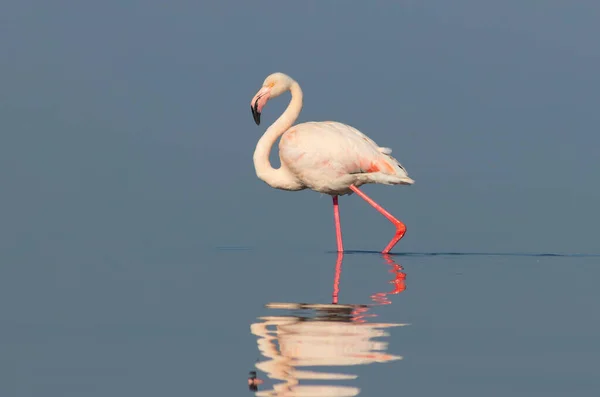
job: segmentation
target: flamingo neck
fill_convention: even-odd
[[[302,91],[298,83],[294,81],[291,85],[289,89],[291,93],[291,99],[286,109],[280,116],[266,131],[257,143],[253,158],[256,173],[259,178],[272,187],[285,190],[300,190],[304,188],[302,184],[297,179],[283,164],[277,169],[273,168],[270,162],[269,157],[270,152],[276,140],[293,125],[300,113],[303,105],[303,96]]]

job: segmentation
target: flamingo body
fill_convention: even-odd
[[[352,185],[359,186],[369,183],[394,184],[410,184],[414,183],[400,163],[392,157],[390,148],[379,147],[375,142],[353,127],[337,122],[308,122],[295,125],[290,128],[282,135],[279,145],[279,150],[281,163],[293,174],[304,187],[319,192],[331,195],[345,195],[353,192],[348,188]]]

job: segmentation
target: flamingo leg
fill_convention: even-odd
[[[338,252],[343,252],[343,245],[340,218],[338,200],[338,196],[333,196],[334,217],[336,232],[337,246]]]
[[[372,206],[385,217],[396,226],[396,233],[392,239],[382,252],[383,254],[387,254],[404,235],[406,231],[406,225],[400,221],[369,197],[355,186],[351,185],[349,188],[360,197]]]

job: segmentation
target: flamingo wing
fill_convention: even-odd
[[[374,148],[381,154],[386,157],[377,156],[377,159],[382,159],[394,168],[394,173],[398,173],[397,172],[396,168],[399,168],[401,172],[401,176],[408,176],[406,169],[402,166],[398,160],[391,156],[392,150],[391,148],[378,146],[373,140],[363,133],[355,128],[345,124],[337,122],[328,122],[334,124],[336,128],[346,132],[346,134],[358,136],[361,139],[366,142]]]
[[[355,128],[342,123],[326,121],[328,122],[307,122],[293,126],[284,135],[283,140],[291,143],[296,139],[295,135],[302,136],[303,144],[296,147],[302,146],[306,151],[310,151],[312,157],[326,158],[326,162],[333,163],[342,169],[348,174],[370,174],[385,175],[404,179],[406,183],[411,181],[405,168],[391,155],[392,149],[385,147],[381,147],[373,140]],[[385,183],[384,181],[371,181]]]

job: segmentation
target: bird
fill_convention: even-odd
[[[290,102],[285,110],[267,129],[257,143],[253,156],[253,163],[257,177],[272,188],[289,191],[297,191],[308,189],[332,196],[337,247],[337,252],[344,252],[339,209],[339,196],[356,194],[377,210],[395,226],[396,230],[394,236],[381,253],[386,254],[403,238],[406,232],[406,225],[395,217],[358,188],[365,184],[411,185],[415,182],[398,160],[391,156],[392,150],[378,145],[370,138],[355,128],[339,122],[330,121],[295,123],[303,107],[303,92],[298,82],[284,73],[278,72],[267,76],[259,90],[251,100],[251,110],[255,124],[260,125],[261,115],[267,102],[290,90],[291,96]],[[275,143],[280,137],[279,148],[280,168],[273,168],[269,160],[269,155]]]
[[[257,378],[257,375],[256,371],[250,371],[249,373],[248,382],[249,390],[254,392],[258,391],[258,386],[265,382],[261,379]]]

